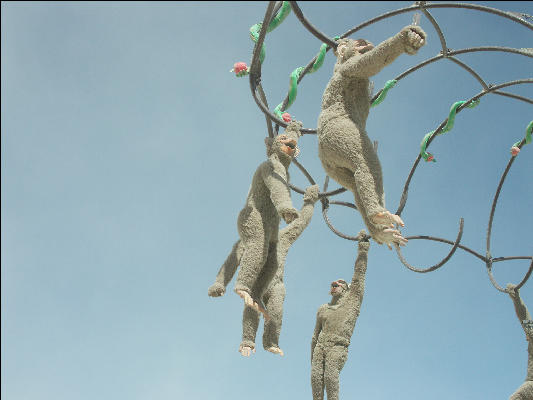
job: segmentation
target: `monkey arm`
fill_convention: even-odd
[[[346,76],[367,78],[375,75],[381,71],[384,67],[390,64],[403,53],[416,54],[419,48],[425,44],[426,34],[420,27],[411,25],[405,27],[396,35],[384,41],[373,49],[357,57],[353,56],[341,65],[341,73]]]
[[[312,362],[314,350],[316,346],[318,339],[320,333],[322,329],[323,318],[322,317],[322,311],[325,305],[323,305],[318,309],[317,313],[316,322],[314,332],[311,343],[311,360]]]
[[[533,342],[533,334],[529,328],[528,330],[525,324],[525,321],[531,321],[532,318],[527,308],[519,294],[519,290],[513,289],[510,295],[514,305],[516,314],[526,334],[528,341]]]
[[[281,217],[283,217],[285,212],[289,211],[297,214],[297,210],[293,207],[290,195],[290,189],[288,185],[288,178],[286,170],[281,164],[269,159],[267,162],[262,164],[261,169],[261,176],[270,193],[270,197],[274,206]]]
[[[314,210],[314,205],[318,199],[318,185],[313,185],[307,189],[304,198],[304,203],[300,212],[300,216],[280,231],[279,235],[280,241],[280,245],[287,248],[280,249],[280,251],[285,250],[285,255],[288,251],[288,248],[296,241],[303,231],[310,223]]]
[[[346,304],[351,308],[353,307],[353,311],[356,318],[359,313],[361,304],[363,299],[368,256],[368,251],[370,244],[368,241],[360,241],[358,245],[358,254],[355,263],[353,277],[348,292],[342,302]]]
[[[359,56],[353,56],[340,66],[340,71],[343,76],[368,78],[377,74],[386,66],[390,64],[404,52],[403,34],[401,32],[396,35],[384,41],[373,49]]]
[[[226,287],[233,277],[240,262],[244,249],[241,240],[238,240],[234,245],[230,253],[221,267],[215,279],[215,283],[208,289],[208,295],[212,297],[218,297],[223,295]]]

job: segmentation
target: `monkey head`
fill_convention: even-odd
[[[342,279],[339,279],[331,283],[331,286],[330,293],[334,298],[337,297],[341,297],[348,291],[349,287],[348,283]]]
[[[359,39],[355,40],[346,38],[338,41],[338,45],[336,50],[334,50],[334,54],[337,56],[338,62],[344,62],[350,58],[355,55],[360,55],[365,53],[373,49],[374,45],[370,42],[363,39]]]
[[[298,155],[300,151],[297,145],[300,134],[300,130],[303,126],[301,122],[297,121],[292,121],[287,127],[284,133],[272,138],[266,138],[265,142],[267,149],[267,156],[275,154],[282,159],[287,160],[291,160]]]

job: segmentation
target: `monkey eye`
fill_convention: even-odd
[[[294,143],[290,142],[291,143],[286,143],[286,146],[290,147],[291,149],[295,149],[296,145]]]

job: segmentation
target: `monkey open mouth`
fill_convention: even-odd
[[[295,142],[291,142],[293,141],[284,143],[284,144],[294,150],[296,147],[296,146]]]

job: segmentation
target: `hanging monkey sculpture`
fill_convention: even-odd
[[[327,174],[345,188],[354,194],[356,205],[373,239],[380,244],[386,243],[390,249],[392,242],[403,246],[407,241],[393,225],[405,226],[400,217],[391,213],[385,209],[384,193],[381,166],[373,145],[366,132],[366,121],[369,113],[371,96],[369,78],[375,75],[403,53],[414,54],[425,44],[426,34],[419,26],[412,25],[404,28],[396,35],[384,41],[376,47],[364,40],[340,39],[336,51],[337,60],[333,74],[323,94],[321,110],[318,121],[319,156]]]
[[[362,304],[369,246],[368,237],[363,230],[358,235],[364,239],[359,241],[357,258],[355,264],[353,277],[350,286],[342,279],[332,282],[330,293],[332,297],[330,303],[324,304],[318,309],[315,328],[311,345],[311,381],[313,400],[324,400],[324,388],[326,391],[328,400],[339,400],[339,375],[347,359],[350,341]]]
[[[256,168],[244,208],[239,213],[237,224],[240,241],[235,244],[226,262],[239,259],[241,267],[236,280],[235,291],[244,301],[245,305],[252,307],[264,314],[265,319],[269,318],[261,299],[276,272],[275,263],[266,264],[268,253],[277,254],[279,224],[282,217],[287,224],[293,222],[299,215],[298,211],[293,207],[290,195],[288,168],[293,158],[298,152],[297,143],[302,125],[300,121],[294,121],[289,124],[284,133],[273,138],[265,138],[268,159]],[[239,252],[243,252],[241,256],[237,258]]]
[[[266,263],[268,269],[272,268],[278,270],[262,299],[270,318],[264,322],[263,345],[264,349],[273,353],[283,355],[283,351],[279,348],[279,340],[282,323],[283,309],[283,304],[285,296],[285,287],[283,279],[286,258],[290,247],[298,238],[311,221],[314,209],[314,205],[318,199],[319,188],[316,184],[307,188],[304,195],[303,204],[299,217],[278,232],[279,237],[276,254],[269,250]],[[232,251],[218,272],[215,282],[208,290],[209,296],[217,297],[225,294],[225,288],[233,276],[240,262],[243,252],[242,243],[239,239],[235,244]],[[259,322],[259,312],[246,305],[243,312],[243,328],[242,341],[238,351],[244,356],[248,356],[255,351],[255,340]]]
[[[533,320],[528,310],[520,296],[519,291],[514,284],[508,284],[507,287],[508,292],[514,304],[516,314],[525,333],[526,339],[528,342],[528,358],[527,375],[524,382],[511,396],[508,400],[533,400]]]

